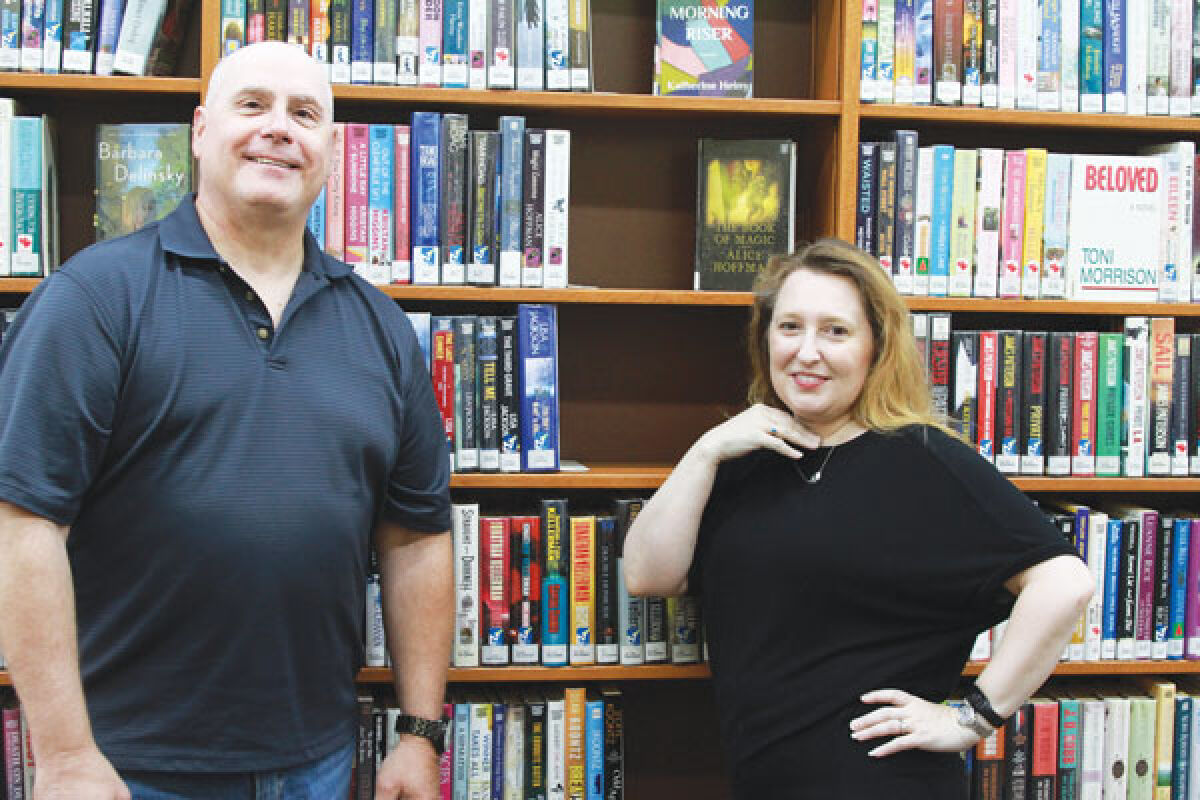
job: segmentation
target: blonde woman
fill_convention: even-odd
[[[1088,570],[1036,507],[993,468],[936,420],[905,304],[875,260],[845,243],[825,239],[772,262],[757,283],[749,334],[752,406],[699,437],[637,519],[625,544],[625,569],[630,591],[639,594],[699,593],[709,644],[722,736],[737,798],[966,800],[966,787],[960,753],[1004,721],[1048,677],[1093,589]],[[967,693],[968,704],[959,712],[941,703],[956,687],[976,633],[1012,615],[1002,646]]]

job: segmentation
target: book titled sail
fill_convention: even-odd
[[[130,233],[171,213],[191,189],[192,179],[190,144],[190,126],[185,123],[98,124],[96,134],[96,236],[98,241]]]
[[[748,291],[772,255],[789,253],[792,249],[794,238],[796,151],[795,143],[789,140],[729,140],[701,139],[699,145],[695,288],[699,290],[721,290]]]
[[[668,0],[660,3],[658,51],[659,55],[658,90],[659,95],[753,97],[753,29],[754,15],[753,0],[725,0],[721,2],[698,2],[694,0]]]

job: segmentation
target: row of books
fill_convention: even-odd
[[[1053,3],[1019,0],[870,0],[862,4],[861,77],[860,99],[865,102],[963,105],[993,108],[1096,113],[1186,115],[1200,113],[1200,53],[1193,53],[1194,6],[1187,0],[1065,0]]]
[[[1200,343],[1194,334],[1176,333],[1174,318],[1128,317],[1122,333],[1001,330],[953,330],[948,312],[913,315],[919,341],[926,338],[935,413],[946,414],[968,442],[1003,473],[1013,475],[1161,477],[1200,474],[1200,417],[1194,403],[1200,371]]]
[[[450,698],[442,710],[451,723],[447,747],[440,760],[441,796],[447,800],[472,800],[476,798],[501,798],[511,800],[621,800],[624,796],[625,725],[622,693],[613,687],[590,692],[581,686],[501,692],[477,691]],[[358,742],[350,798],[374,798],[374,776],[384,757],[396,746],[395,722],[400,710],[365,696],[359,698]]]
[[[1005,800],[1016,797],[1085,800],[1089,798],[1118,798],[1132,800],[1187,800],[1196,796],[1200,778],[1200,697],[1193,682],[1144,681],[1137,684],[1106,684],[1087,686],[1049,696],[1037,696],[1020,708],[1005,725],[967,753],[971,800]]]
[[[557,307],[545,304],[519,304],[514,315],[478,315],[436,316],[426,312],[407,312],[427,359],[435,396],[442,419],[453,471],[460,472],[522,472],[557,471],[560,467]]]
[[[60,0],[5,0],[0,6],[0,70],[50,73],[77,73],[147,75],[174,75],[193,0],[83,0],[75,2]]]
[[[666,96],[720,96],[746,98],[753,97],[753,56],[754,0],[737,0],[715,3],[698,0],[656,0],[656,35],[652,94]]]
[[[222,54],[228,55],[243,45],[263,41],[284,41],[300,45],[318,61],[329,65],[331,82],[455,88],[592,91],[591,0],[440,0],[436,2],[400,0],[222,0],[220,30]]]
[[[621,548],[625,533],[645,502],[640,499],[614,499],[610,513],[568,513],[568,500],[544,498],[537,514],[481,516],[478,503],[460,503],[452,506],[456,594],[455,641],[451,664],[456,667],[536,665],[552,666],[610,664],[698,663],[704,656],[697,598],[630,597],[624,582]],[[367,589],[366,666],[387,666],[387,655],[378,578],[372,574]]]
[[[1193,236],[1200,234],[1194,198],[1196,156],[1194,141],[1144,146],[1138,156],[1050,153],[1044,149],[956,148],[950,145],[919,146],[916,131],[898,130],[886,141],[860,143],[856,211],[856,244],[879,258],[901,293],[919,295],[1165,302],[1200,301],[1200,282],[1194,279],[1200,248],[1193,247]]]
[[[53,120],[46,116],[22,115],[20,105],[10,98],[0,98],[0,277],[42,277],[58,267],[58,230],[57,171]]]
[[[570,130],[526,128],[524,116],[500,116],[498,131],[469,131],[466,114],[416,111],[408,125],[335,123],[335,158],[330,178],[309,213],[309,228],[325,251],[346,261],[371,283],[464,284],[539,287],[567,286],[570,177]]]

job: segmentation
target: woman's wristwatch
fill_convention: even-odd
[[[1003,726],[1006,720],[996,712],[987,698],[976,684],[972,683],[964,695],[964,702],[956,708],[955,714],[957,723],[961,726],[970,730],[982,738],[989,736],[997,729]]]

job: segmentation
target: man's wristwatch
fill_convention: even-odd
[[[440,719],[433,720],[404,713],[397,715],[394,731],[399,734],[409,734],[421,737],[430,741],[439,757],[444,753],[450,724],[450,720],[444,717]]]

